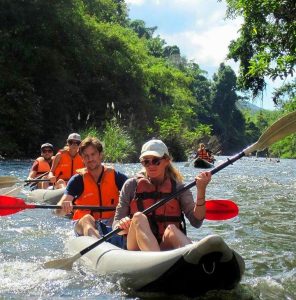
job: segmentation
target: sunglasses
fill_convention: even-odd
[[[141,160],[140,163],[145,167],[147,167],[151,165],[159,166],[162,159],[164,159],[164,157],[160,158],[146,159]]]
[[[41,151],[43,152],[41,153],[51,153],[54,151],[50,149],[45,149]]]
[[[79,141],[77,141],[69,140],[68,143],[71,147],[71,145],[75,145],[79,146],[81,142]]]

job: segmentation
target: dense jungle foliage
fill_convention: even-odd
[[[261,111],[256,114],[238,109],[238,103],[252,98],[241,97],[240,89],[258,88],[256,81],[262,82],[264,76],[275,76],[264,72],[264,66],[254,64],[249,52],[240,58],[241,49],[254,38],[254,34],[245,38],[246,30],[242,30],[242,37],[231,45],[230,56],[242,62],[243,70],[250,69],[247,74],[240,73],[239,81],[230,67],[222,62],[212,79],[194,62],[183,57],[177,45],[170,46],[159,36],[155,36],[156,27],[148,28],[143,20],[129,20],[127,6],[123,0],[0,0],[0,157],[16,158],[33,157],[38,154],[40,143],[51,142],[57,149],[62,147],[69,133],[74,132],[95,134],[105,141],[107,151],[106,159],[110,161],[136,161],[142,143],[153,137],[161,138],[167,143],[175,160],[186,160],[189,152],[195,149],[200,141],[206,142],[216,153],[231,154],[256,141],[264,129],[282,114],[296,109],[295,88],[294,82],[277,91],[279,110],[272,112]],[[269,151],[272,156],[296,157],[296,137],[294,135],[277,144]],[[282,58],[283,68],[294,64],[295,47],[285,47],[291,57]],[[246,8],[239,6],[240,1],[228,1],[234,15],[236,9],[240,12]],[[286,45],[290,43],[295,44],[295,34],[282,43]],[[283,26],[283,34],[295,29],[295,18],[293,28]],[[257,7],[257,3],[271,2],[262,0],[247,2]],[[292,66],[285,74],[279,71],[279,77],[293,73]],[[242,83],[253,76],[257,77],[255,81]],[[260,38],[265,41],[263,34],[271,35],[261,31]],[[259,49],[262,42],[255,36]],[[280,60],[276,55],[268,59]],[[286,1],[281,0],[275,9]],[[257,24],[264,21],[258,17]],[[287,15],[287,23],[291,22]],[[255,72],[259,67],[261,72]]]

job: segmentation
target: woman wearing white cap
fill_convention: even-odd
[[[126,181],[121,191],[119,203],[116,210],[113,226],[113,228],[119,227],[123,230],[118,234],[123,234],[127,235],[127,250],[155,251],[166,250],[182,247],[192,242],[186,235],[184,213],[191,225],[197,228],[201,226],[206,213],[205,202],[206,185],[211,181],[211,172],[203,172],[196,176],[197,196],[196,202],[193,200],[193,196],[190,190],[185,191],[177,198],[169,201],[147,216],[140,212],[159,200],[169,195],[183,187],[182,176],[179,172],[173,165],[166,145],[160,140],[153,139],[143,145],[140,157],[140,161],[144,168],[137,176]]]
[[[56,154],[52,167],[48,176],[51,183],[54,183],[56,188],[60,188],[65,187],[70,178],[75,174],[77,169],[83,168],[84,166],[81,156],[78,152],[81,141],[81,136],[77,133],[71,133],[68,137],[66,146]]]

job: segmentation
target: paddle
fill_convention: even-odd
[[[19,193],[22,188],[22,186],[14,186],[16,178],[17,177],[9,176],[0,176],[0,189],[6,189],[8,189],[3,193],[1,192],[2,195],[6,195],[15,196]],[[35,184],[36,186],[38,182],[30,183],[32,182],[28,182],[23,185],[23,187],[30,185],[32,185],[29,187],[33,187]],[[34,180],[39,179],[49,173],[49,171],[48,171],[35,178],[34,179]],[[3,185],[9,185],[7,186],[3,188]],[[11,190],[7,188],[11,187],[12,186]],[[2,188],[1,187],[1,181],[2,183]],[[13,182],[13,184],[10,183]]]
[[[50,180],[48,179],[39,179],[23,180],[19,180],[18,178],[11,176],[0,176],[0,187],[8,187],[12,186],[17,183],[22,183],[45,182]]]
[[[26,209],[37,209],[35,208],[44,209],[58,209],[62,208],[61,206],[57,205],[49,205],[29,204],[25,203],[23,199],[7,196],[0,196],[0,216],[4,216],[14,214]],[[113,206],[91,206],[73,205],[73,209],[78,209],[96,211],[113,211],[117,208]]]
[[[295,111],[283,117],[270,126],[260,137],[258,141],[245,149],[243,151],[232,157],[220,165],[216,167],[210,171],[212,175],[223,169],[237,160],[257,150],[262,150],[264,149],[273,143],[296,131],[296,111]],[[46,263],[44,265],[45,268],[54,268],[70,270],[76,260],[116,234],[122,230],[120,228],[116,228],[97,241],[70,258],[54,260]],[[159,201],[147,209],[142,212],[147,215],[148,214],[172,199],[175,198],[185,191],[196,185],[195,180],[193,182],[185,186],[181,189],[177,191],[169,196]]]
[[[40,179],[44,176],[48,175],[50,171],[48,171],[40,175],[33,179]],[[35,182],[31,184],[32,183],[28,182],[25,184],[23,185],[26,186],[30,185],[31,188],[36,185],[37,185],[38,182]]]

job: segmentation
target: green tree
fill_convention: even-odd
[[[184,72],[193,79],[190,84],[190,89],[195,99],[194,108],[193,108],[196,114],[194,121],[192,125],[195,126],[195,123],[200,123],[212,125],[215,119],[212,117],[211,88],[211,82],[206,76],[206,71],[201,70],[198,64],[193,62],[188,62],[184,67]]]
[[[103,21],[105,22],[114,23],[118,23],[125,26],[128,24],[127,17],[128,15],[127,8],[126,4],[124,0],[83,0],[84,6],[89,15],[94,16],[97,20],[99,22]]]
[[[255,96],[265,88],[265,76],[274,79],[279,78],[283,79],[293,75],[296,61],[296,8],[294,0],[226,0],[228,7],[227,16],[230,18],[243,17],[243,23],[240,30],[240,35],[236,40],[231,42],[229,49],[230,51],[228,57],[240,62],[240,69],[239,84],[244,89],[251,90]]]
[[[0,68],[1,96],[7,108],[7,118],[17,118],[26,123],[32,115],[34,119],[30,120],[38,130],[38,135],[31,135],[30,144],[35,139],[37,144],[44,139],[48,139],[57,144],[64,140],[69,131],[78,130],[85,127],[87,122],[100,127],[104,119],[107,103],[113,102],[124,118],[129,120],[131,109],[139,110],[139,116],[135,113],[135,125],[140,119],[141,109],[146,93],[143,81],[144,74],[141,64],[145,62],[148,56],[146,46],[130,29],[122,27],[120,23],[116,23],[120,1],[87,1],[77,0],[45,1],[39,0],[17,1],[1,1]],[[22,95],[24,87],[30,86],[31,99],[38,99],[39,106],[32,101],[32,105],[28,105],[28,110],[25,120],[23,115],[10,115],[14,105],[13,101],[8,101],[6,95],[15,94]],[[39,107],[38,116],[30,111],[29,107]],[[5,126],[2,132],[9,132]],[[104,12],[100,11],[99,7],[104,7]],[[27,149],[23,148],[24,153],[28,154]],[[110,17],[113,11],[114,18]]]
[[[245,144],[244,136],[245,126],[245,122],[243,116],[236,106],[236,102],[240,99],[236,93],[236,76],[232,68],[221,63],[217,73],[213,75],[212,96],[211,102],[212,104],[212,110],[215,118],[213,126],[214,133],[219,137],[222,143],[223,152],[226,153],[237,151]]]
[[[136,19],[137,20],[132,20],[129,25],[131,29],[135,31],[137,34],[139,38],[151,39],[153,36],[153,35],[157,28],[156,26],[154,27],[146,27],[146,23],[142,20]]]
[[[40,98],[34,94],[34,89],[30,83],[25,81],[19,82],[15,79],[10,82],[11,85],[8,93],[3,93],[3,82],[0,81],[0,104],[1,108],[0,113],[0,137],[1,141],[0,148],[0,152],[1,156],[6,157],[20,158],[26,153],[36,153],[36,151],[40,146],[39,141],[42,133],[41,129],[38,125],[41,121],[41,107]],[[9,85],[7,81],[5,85]]]

